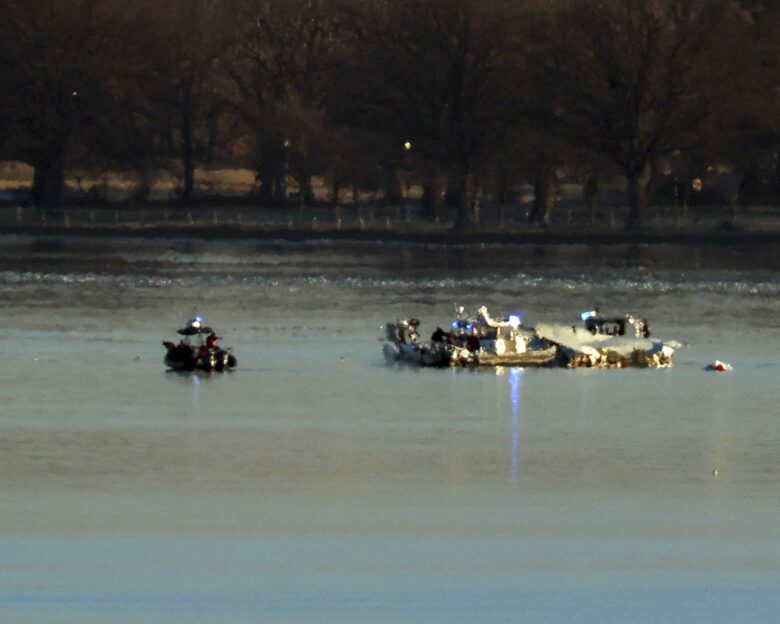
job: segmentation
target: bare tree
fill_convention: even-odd
[[[518,91],[515,3],[496,0],[477,2],[470,0],[401,0],[391,3],[369,1],[360,4],[363,18],[354,40],[358,48],[351,56],[348,79],[352,84],[345,91],[353,104],[353,121],[367,128],[380,128],[398,154],[403,144],[410,141],[423,168],[424,177],[433,182],[440,172],[446,174],[450,188],[458,197],[458,226],[477,221],[477,175],[483,163],[506,144],[510,125],[516,122],[513,103]]]
[[[146,13],[147,28],[139,37],[145,48],[144,63],[139,66],[136,79],[141,87],[140,91],[146,102],[146,121],[157,133],[159,150],[178,159],[183,166],[181,198],[186,205],[192,201],[195,189],[194,175],[196,164],[208,159],[214,152],[220,139],[219,133],[221,117],[227,112],[227,94],[223,88],[224,76],[221,70],[221,58],[232,35],[229,14],[230,3],[223,0],[172,0],[165,3],[151,2]]]
[[[297,180],[304,201],[312,201],[311,176],[322,167],[327,145],[328,128],[324,100],[335,52],[339,45],[339,13],[333,10],[333,0],[239,0],[240,29],[235,48],[227,68],[235,84],[237,106],[256,147],[256,161],[262,201],[282,200],[285,190],[284,178],[289,173]]]
[[[6,0],[0,4],[1,43],[5,67],[0,74],[2,96],[0,100],[1,118],[5,118],[5,150],[8,155],[34,167],[32,198],[36,206],[60,205],[63,195],[65,170],[73,140],[81,128],[91,124],[105,97],[112,73],[127,47],[124,29],[131,6],[114,0]]]
[[[740,28],[747,25],[744,14],[729,0],[605,0],[595,5],[591,2],[580,0],[567,5],[537,30],[532,65],[537,71],[537,84],[554,95],[554,104],[547,110],[538,111],[540,117],[572,143],[608,157],[621,168],[627,180],[629,208],[628,226],[638,226],[645,211],[652,164],[660,156],[679,150],[692,150],[699,144],[716,107],[722,102],[723,88],[738,69],[727,51],[732,49]]]
[[[721,140],[718,146],[725,160],[734,164],[743,175],[742,201],[766,201],[780,196],[780,110],[780,47],[778,43],[780,36],[780,5],[774,2],[748,2],[755,25],[755,35],[747,42],[740,42],[739,51],[750,53],[742,64],[741,81],[733,90],[731,100],[736,110],[736,123],[732,123],[728,134],[720,133]]]

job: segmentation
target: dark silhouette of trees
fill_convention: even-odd
[[[146,48],[145,62],[141,64],[136,78],[143,87],[138,91],[144,99],[146,123],[155,130],[158,148],[162,154],[178,159],[182,166],[181,200],[185,204],[191,203],[194,195],[196,163],[210,159],[220,143],[220,122],[228,107],[224,74],[221,70],[221,58],[232,35],[226,9],[231,5],[223,0],[170,0],[164,3],[152,2],[147,10],[148,29],[138,35]]]
[[[74,140],[80,130],[94,123],[94,116],[103,106],[107,97],[107,86],[127,45],[124,28],[129,14],[128,6],[115,0],[5,0],[0,6],[0,26],[4,67],[0,75],[0,107],[5,131],[4,154],[34,167],[32,199],[36,207],[58,205],[62,199],[66,163]]]
[[[639,225],[647,205],[647,192],[654,163],[660,156],[697,148],[716,109],[729,94],[722,86],[731,85],[736,67],[727,54],[742,28],[747,28],[745,17],[729,0],[605,0],[596,4],[580,0],[554,14],[536,32],[532,66],[536,68],[538,86],[554,95],[553,105],[537,113],[572,143],[609,158],[623,170],[628,186],[629,226]]]
[[[740,64],[740,74],[741,82],[734,91],[733,97],[738,103],[738,115],[730,133],[725,137],[718,156],[723,157],[729,156],[744,179],[740,193],[743,203],[762,202],[780,197],[780,45],[780,6],[776,2],[748,2],[755,25],[749,53]]]
[[[62,202],[65,173],[79,168],[136,170],[144,181],[151,171],[172,166],[181,173],[181,200],[191,202],[195,194],[195,168],[210,163],[255,168],[261,204],[288,201],[287,178],[295,180],[302,204],[313,200],[313,176],[324,178],[334,201],[342,190],[382,190],[387,203],[404,199],[412,182],[422,184],[425,215],[441,217],[444,201],[456,208],[458,228],[479,222],[481,200],[506,201],[518,179],[532,183],[536,194],[529,218],[542,226],[554,218],[557,171],[575,175],[588,191],[583,198],[595,220],[598,192],[616,168],[627,181],[630,226],[639,225],[664,171],[686,178],[705,175],[716,164],[729,175],[729,203],[735,203],[733,178],[742,177],[754,197],[780,192],[780,119],[778,113],[780,8],[767,0],[480,0],[170,0],[4,0],[0,12],[0,159],[25,161],[35,169],[31,195],[36,205],[49,206]]]
[[[329,71],[339,46],[339,16],[330,0],[240,0],[238,4],[239,26],[236,45],[227,68],[236,88],[236,108],[244,123],[254,149],[262,202],[280,201],[285,195],[285,178],[288,173],[297,181],[303,201],[310,202],[313,198],[311,179],[314,172],[322,169],[328,148],[330,130],[327,126],[324,102]]]
[[[478,221],[477,198],[477,178],[484,163],[505,146],[510,127],[516,120],[514,104],[518,91],[515,3],[498,0],[400,0],[392,3],[366,2],[361,5],[362,14],[352,42],[357,48],[350,52],[344,92],[351,102],[350,120],[366,128],[381,128],[388,145],[387,152],[395,155],[394,166],[403,155],[403,144],[410,142],[421,165],[426,183],[432,186],[445,174],[451,196],[457,197],[459,225]],[[435,188],[430,192],[439,197],[441,189]]]

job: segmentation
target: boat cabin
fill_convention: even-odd
[[[650,334],[648,323],[646,319],[637,319],[629,315],[612,317],[606,317],[588,313],[582,315],[585,325],[586,330],[594,335],[598,334],[614,336],[632,336],[644,338],[648,338]]]

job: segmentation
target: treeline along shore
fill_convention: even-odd
[[[334,235],[379,236],[611,237],[625,236],[771,236],[780,184],[780,4],[761,0],[376,0],[6,0],[0,4],[0,186],[4,229],[155,230],[285,231],[301,236],[328,230]],[[280,224],[235,223],[227,208],[239,205],[286,215]],[[180,223],[151,226],[144,209],[176,210]],[[80,206],[107,213],[106,205],[123,214],[112,225],[74,211]],[[349,216],[366,204],[390,211],[387,215]],[[211,206],[210,224],[185,215]],[[135,225],[124,211],[139,206]],[[54,220],[61,208],[71,213]]]

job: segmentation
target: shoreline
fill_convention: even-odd
[[[211,241],[253,240],[299,242],[321,241],[372,242],[442,245],[652,245],[704,245],[727,246],[759,245],[780,243],[780,231],[743,229],[739,227],[691,230],[661,231],[650,228],[639,228],[632,230],[588,230],[578,231],[551,229],[502,231],[484,227],[471,229],[458,233],[443,228],[417,227],[371,229],[343,227],[294,228],[269,226],[177,224],[112,224],[67,226],[59,225],[13,225],[5,224],[0,227],[0,236],[12,236],[86,238],[191,239]]]

